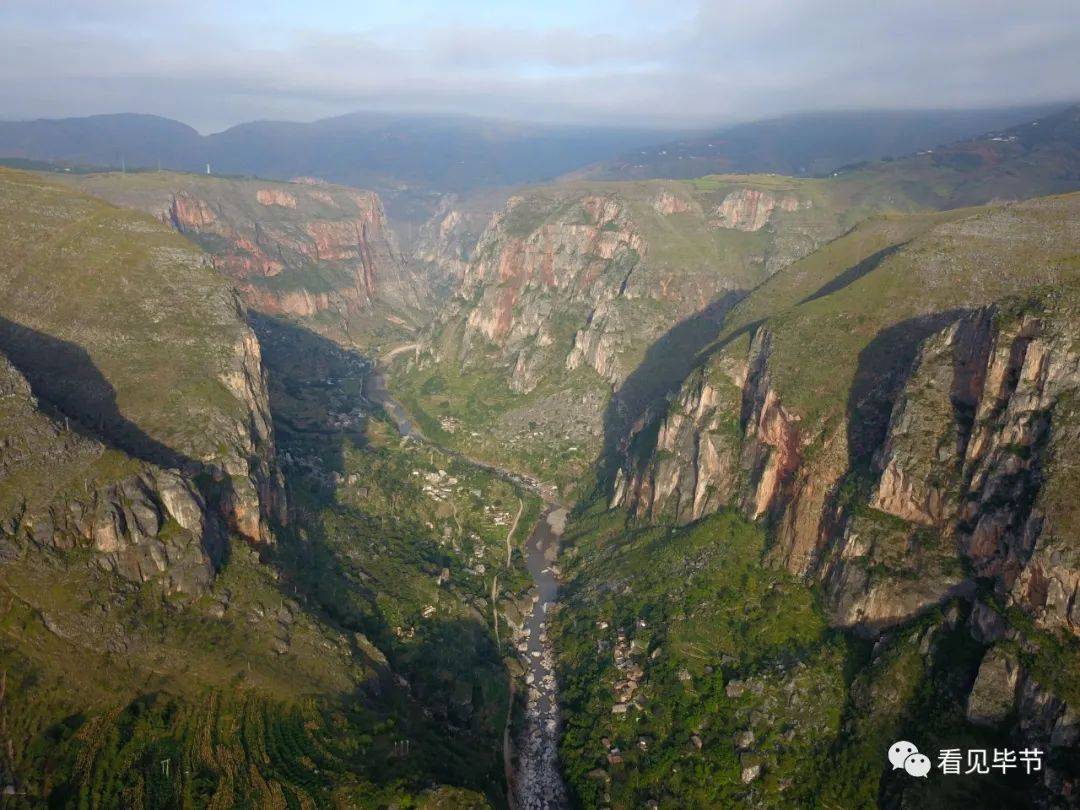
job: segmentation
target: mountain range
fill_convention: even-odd
[[[598,179],[684,178],[719,172],[777,172],[787,174],[819,174],[853,162],[902,155],[1029,120],[1044,110],[1009,108],[1001,110],[844,112],[800,115],[740,125],[672,142],[670,133],[646,129],[543,125],[461,116],[433,116],[360,113],[306,123],[262,121],[239,125],[205,136],[185,124],[158,116],[124,114],[0,123],[0,157],[59,162],[67,165],[137,169],[156,168],[248,176],[285,180],[304,175],[384,193],[397,219],[416,219],[416,205],[429,212],[428,194],[535,183],[574,173]]]
[[[853,163],[897,157],[1027,122],[1056,110],[1052,107],[1030,108],[1026,107],[994,110],[948,111],[857,111],[796,114],[778,118],[745,123],[680,140],[674,140],[627,153],[582,170],[574,175],[584,179],[626,180],[660,178],[683,179],[718,173],[776,173],[788,175],[823,175]]]

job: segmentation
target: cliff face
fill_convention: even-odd
[[[449,298],[459,289],[479,240],[495,212],[503,208],[507,197],[505,193],[478,193],[462,197],[453,194],[442,197],[432,216],[420,227],[412,249],[413,260],[426,269],[426,275],[439,298]]]
[[[207,257],[170,230],[148,219],[17,172],[0,176],[0,223],[11,251],[0,265],[0,346],[10,403],[22,416],[6,418],[2,438],[2,523],[8,543],[92,548],[102,564],[137,582],[159,575],[173,590],[196,591],[207,585],[228,528],[254,543],[271,542],[271,525],[286,518],[260,349],[235,292],[210,266]]]
[[[534,389],[547,367],[589,368],[613,386],[622,384],[640,361],[643,348],[660,337],[668,327],[702,311],[726,293],[752,286],[774,268],[783,266],[835,233],[836,222],[771,222],[773,209],[791,214],[812,207],[812,190],[798,188],[774,193],[747,184],[732,183],[705,194],[678,184],[587,188],[556,195],[547,191],[512,198],[483,234],[464,273],[459,298],[466,301],[466,325],[462,341],[465,353],[493,346],[504,362],[513,363],[511,387],[524,392]],[[814,235],[804,248],[781,247],[783,230],[789,225],[805,227]],[[761,232],[758,238],[748,241],[726,235],[729,230]]]
[[[730,328],[708,361],[690,375],[664,415],[634,438],[626,462],[616,474],[611,503],[628,507],[641,517],[688,523],[727,505],[770,523],[776,536],[772,559],[794,573],[824,580],[835,625],[873,629],[901,622],[956,594],[973,592],[974,577],[991,578],[1002,597],[1021,608],[1042,628],[1080,632],[1076,603],[1080,559],[1072,542],[1077,516],[1067,493],[1076,485],[1065,459],[1075,455],[1078,431],[1075,398],[1080,385],[1079,318],[1069,295],[1039,292],[1041,284],[1073,285],[1076,273],[1056,257],[1080,247],[1071,216],[1079,198],[1073,195],[935,225],[846,287],[822,297],[807,297],[760,320],[759,301],[749,300],[732,314]],[[787,283],[812,289],[827,280],[795,266]],[[942,260],[940,250],[961,240],[968,252]],[[840,338],[851,322],[861,324],[866,338]],[[786,292],[763,289],[760,298],[783,302]],[[1040,227],[1047,238],[1042,251],[1031,250]],[[1055,230],[1047,230],[1047,214],[1063,217]],[[923,290],[922,298],[904,298],[906,286]],[[997,267],[983,266],[992,247]],[[883,320],[878,301],[894,309]],[[1027,288],[1031,299],[1009,297]],[[913,306],[907,319],[894,311]]]
[[[795,194],[785,194],[777,195],[758,189],[743,188],[729,193],[715,209],[713,220],[717,227],[730,228],[746,231],[758,231],[771,220],[774,211],[793,212],[811,205],[810,200],[801,200]]]
[[[1010,601],[1031,614],[1039,626],[1080,633],[1080,551],[1072,541],[1074,511],[1058,501],[1068,485],[1066,459],[1077,457],[1077,415],[1074,402],[1080,387],[1080,357],[1075,350],[1080,332],[1074,313],[1040,307],[1011,317],[995,310],[978,310],[927,340],[892,414],[886,440],[877,455],[875,468],[881,471],[871,507],[954,538],[973,575],[997,580]]]
[[[81,189],[115,203],[146,211],[194,240],[211,255],[218,270],[234,281],[248,305],[268,313],[308,318],[325,312],[348,318],[380,306],[406,314],[428,305],[428,291],[423,279],[403,262],[377,193],[335,186],[305,177],[289,184],[158,173],[142,175],[92,175],[73,179]]]
[[[587,456],[595,458],[620,424],[632,424],[681,381],[697,350],[714,338],[723,314],[751,287],[847,228],[846,218],[821,202],[828,194],[822,182],[764,178],[723,177],[694,183],[575,184],[530,190],[509,200],[480,236],[452,300],[426,334],[409,375],[417,390],[417,404],[462,427],[458,434],[465,443],[473,433],[521,456],[535,473],[541,433],[555,439],[562,453],[576,453],[572,465],[562,464],[561,476],[576,479]],[[464,376],[500,392],[498,410],[473,430],[466,402],[456,400],[440,380]],[[459,225],[453,210],[441,220],[451,235]],[[732,201],[755,200],[755,212],[746,212]],[[719,211],[728,211],[733,219],[721,221]]]
[[[803,501],[816,499],[817,486],[797,487],[796,478],[805,478],[804,463],[805,436],[800,432],[800,417],[785,406],[771,382],[769,362],[773,334],[763,327],[755,332],[742,358],[731,352],[692,373],[658,423],[655,445],[649,444],[647,434],[633,440],[630,461],[616,471],[611,505],[628,507],[641,517],[660,519],[668,517],[687,524],[724,507],[736,506],[753,519],[779,520],[786,539],[787,568],[804,573],[815,544],[793,530],[801,522]]]
[[[1076,600],[1080,574],[1080,554],[1071,540],[1076,511],[1060,502],[1062,491],[1071,485],[1063,459],[1076,456],[1078,415],[1073,404],[1080,387],[1080,355],[1076,353],[1077,325],[1075,317],[1042,307],[1012,317],[994,308],[976,310],[924,341],[914,367],[894,407],[884,443],[875,454],[873,470],[877,477],[868,503],[873,511],[900,519],[926,561],[918,585],[871,576],[867,571],[892,550],[878,539],[882,533],[864,517],[849,521],[829,562],[827,581],[835,596],[836,620],[843,624],[886,624],[912,615],[958,591],[975,587],[972,577],[989,578],[1006,601],[1028,613],[1038,627],[1080,634]]]
[[[710,515],[731,507],[765,524],[772,538],[764,561],[818,587],[828,623],[876,641],[870,665],[851,686],[853,727],[881,716],[877,708],[861,704],[860,685],[887,650],[905,646],[936,666],[956,666],[962,646],[972,645],[968,674],[935,681],[931,689],[952,690],[967,722],[1048,752],[1038,791],[1050,797],[1076,795],[1074,758],[1080,732],[1075,674],[1080,663],[1080,483],[1074,465],[1080,451],[1080,194],[970,212],[869,223],[777,276],[735,308],[715,345],[656,421],[643,423],[630,441],[613,481],[610,506],[628,508],[642,522],[705,526]],[[926,627],[954,628],[955,640],[936,654]],[[895,678],[887,688],[900,696]]]
[[[562,359],[567,368],[574,368],[587,358],[594,369],[612,372],[613,353],[586,349],[581,331],[575,332],[575,345],[569,356],[559,358],[546,351],[560,341],[565,352],[566,329],[556,322],[558,311],[593,309],[588,322],[604,315],[596,310],[625,291],[630,277],[643,258],[647,246],[616,199],[588,195],[572,203],[572,211],[535,228],[518,220],[530,216],[529,203],[519,197],[511,200],[505,213],[485,232],[476,248],[476,260],[467,268],[462,285],[462,298],[479,300],[468,312],[463,342],[466,353],[481,340],[494,344],[505,359],[515,358],[510,384],[513,389],[527,392],[537,385],[539,368],[544,362]]]

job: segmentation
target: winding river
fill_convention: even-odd
[[[558,581],[553,567],[557,557],[560,538],[565,528],[567,510],[554,503],[553,489],[532,478],[470,458],[456,451],[442,448],[447,452],[475,466],[497,475],[542,497],[547,506],[528,538],[525,547],[526,566],[534,584],[531,609],[514,644],[525,665],[527,692],[524,728],[516,741],[506,740],[505,759],[510,763],[514,747],[520,758],[516,774],[508,765],[509,804],[517,810],[561,810],[570,806],[558,758],[560,723],[553,645],[548,635],[548,615],[554,606],[558,591]],[[365,379],[365,396],[382,407],[392,420],[402,436],[418,440],[425,440],[404,408],[391,397],[381,373],[374,368]]]
[[[565,508],[549,506],[535,526],[526,543],[526,564],[535,585],[531,612],[524,626],[524,634],[517,648],[525,655],[528,689],[524,732],[519,742],[520,764],[514,789],[519,810],[553,810],[569,806],[558,759],[559,719],[553,648],[548,635],[548,615],[554,606],[559,585],[552,567],[557,557],[559,540],[564,529],[567,515]]]

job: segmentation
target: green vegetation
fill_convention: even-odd
[[[978,729],[965,721],[965,702],[985,647],[971,639],[962,605],[947,606],[891,631],[875,645],[829,630],[815,594],[803,584],[763,562],[765,539],[762,530],[732,513],[721,513],[680,529],[637,525],[622,513],[592,506],[579,512],[567,529],[565,555],[570,581],[554,623],[567,724],[561,752],[571,787],[582,806],[641,807],[651,800],[678,806],[736,806],[747,803],[771,807],[873,808],[882,803],[945,808],[964,802],[1029,807],[1030,776],[944,777],[935,770],[925,782],[892,773],[884,754],[895,739],[916,740],[922,750],[1009,747],[1010,741],[999,732]]]
[[[86,551],[47,553],[25,547],[2,570],[0,597],[8,607],[0,623],[0,671],[6,672],[0,729],[13,743],[13,761],[1,765],[30,805],[45,800],[58,805],[174,807],[478,807],[503,804],[502,736],[509,699],[507,621],[520,621],[520,603],[527,583],[520,547],[540,505],[510,484],[431,447],[402,441],[378,415],[356,417],[364,367],[352,355],[301,329],[271,333],[260,327],[294,519],[278,529],[278,544],[259,553],[235,538],[210,592],[196,599],[166,596],[155,582],[134,585],[96,567]],[[511,519],[520,512],[517,530],[509,538]],[[490,602],[495,575],[496,612]]]
[[[811,591],[786,574],[761,565],[765,535],[734,513],[718,514],[683,529],[634,526],[621,514],[592,508],[575,519],[565,537],[570,582],[555,624],[567,725],[562,751],[570,784],[584,806],[596,806],[606,794],[615,807],[640,807],[649,799],[695,806],[732,806],[750,800],[774,804],[798,804],[807,800],[827,764],[844,707],[846,642],[828,630]]]
[[[416,325],[426,318],[430,300],[426,280],[401,261],[391,242],[378,198],[369,192],[330,184],[292,183],[169,172],[102,172],[57,177],[60,181],[121,206],[149,213],[171,223],[212,256],[218,272],[232,280],[252,309],[297,315],[310,327],[337,340],[376,354],[382,349],[412,338]],[[367,287],[367,273],[373,276],[374,292]]]
[[[297,521],[289,530],[295,541],[281,544],[275,560],[292,585],[336,625],[379,650],[393,672],[407,680],[412,695],[430,719],[427,734],[411,736],[422,772],[436,772],[444,782],[481,787],[493,802],[502,802],[502,736],[509,699],[509,623],[520,623],[528,581],[521,546],[539,511],[539,501],[508,482],[434,446],[400,438],[390,423],[360,398],[366,367],[358,358],[311,332],[263,317],[257,323],[270,376],[271,403]]]
[[[520,547],[540,504],[510,483],[436,449],[401,441],[361,396],[366,364],[306,329],[261,330],[277,443],[277,459],[251,459],[273,445],[252,446],[253,421],[267,408],[258,379],[248,387],[244,363],[258,360],[234,293],[191,243],[154,221],[19,173],[0,174],[0,222],[11,248],[0,268],[5,351],[22,366],[0,362],[0,507],[0,785],[14,790],[5,807],[476,807],[505,804],[502,743],[509,702],[508,622],[519,622],[526,579]],[[183,530],[160,500],[179,496],[191,467],[186,454],[236,469],[245,462],[284,469],[290,518],[257,550],[243,537]],[[157,475],[176,459],[178,490],[139,501],[110,486]],[[213,526],[231,483],[253,485],[246,475],[198,473],[209,502],[202,519]],[[179,591],[167,585],[185,562],[178,549],[214,564],[213,578]],[[126,532],[118,541],[93,529],[100,509],[112,509]],[[94,407],[70,420],[54,401],[71,410],[77,393]]]
[[[0,260],[0,316],[71,346],[62,358],[54,347],[33,349],[42,355],[41,363],[81,362],[82,367],[65,369],[70,378],[81,379],[99,372],[112,388],[118,410],[141,431],[182,454],[213,459],[217,450],[217,432],[206,425],[224,428],[228,420],[246,421],[246,405],[223,381],[233,370],[246,325],[237,316],[235,297],[228,282],[208,267],[203,254],[181,236],[151,219],[73,192],[34,175],[0,169],[0,239],[7,246]]]
[[[589,369],[579,369],[556,380],[546,380],[527,394],[516,393],[506,388],[504,371],[490,367],[454,374],[442,369],[418,369],[393,375],[391,382],[394,395],[416,421],[424,435],[439,444],[459,451],[479,460],[527,473],[542,481],[554,483],[566,497],[573,498],[588,475],[595,460],[596,440],[583,439],[580,434],[564,425],[562,431],[536,421],[552,398],[565,394],[569,400],[582,396],[596,385],[596,375]],[[498,432],[491,431],[494,424],[501,428]]]
[[[956,386],[960,349],[928,339],[965,312],[996,303],[996,326],[1018,327],[1037,313],[1038,328],[1075,353],[1078,194],[985,208],[912,213],[989,197],[990,188],[1025,189],[1052,182],[1061,165],[1024,180],[1007,144],[1000,172],[964,148],[852,169],[825,179],[717,175],[684,182],[574,183],[528,191],[483,239],[462,297],[449,306],[415,360],[399,359],[390,384],[429,442],[401,437],[366,389],[373,363],[341,347],[412,342],[417,300],[379,302],[355,318],[356,264],[333,247],[370,203],[343,189],[245,181],[164,174],[80,175],[67,181],[155,215],[135,215],[29,175],[0,169],[0,315],[6,320],[0,376],[0,779],[12,807],[504,807],[504,731],[520,727],[524,681],[511,638],[532,605],[522,545],[543,504],[472,457],[554,483],[565,501],[591,493],[571,515],[558,565],[566,584],[545,629],[554,641],[565,723],[560,752],[573,797],[581,807],[875,807],[1028,806],[1039,802],[1027,775],[911,779],[888,768],[885,750],[898,737],[924,749],[1009,747],[1037,721],[1048,738],[1080,703],[1080,645],[1061,623],[1062,583],[1074,572],[1076,392],[1053,393],[1054,424],[995,446],[1011,468],[990,500],[1047,526],[1033,547],[986,529],[1010,580],[975,579],[974,532],[906,513],[872,508],[881,435],[901,393],[915,423],[898,439],[922,465],[905,471],[944,492],[941,509],[966,510],[974,461],[956,450],[977,413]],[[713,486],[740,489],[767,452],[797,467],[778,471],[772,514],[759,526],[730,507],[684,526],[644,524],[598,497],[594,485],[633,425],[632,456],[648,462],[663,414],[705,421],[673,401],[682,382],[709,384],[707,431],[720,435]],[[967,722],[967,700],[990,644],[1021,666],[1024,693],[1045,715],[983,729]],[[233,291],[192,243],[155,220],[181,195],[202,195],[179,223],[254,300],[279,311],[302,310],[304,325],[253,314],[270,391],[264,403],[254,347]],[[218,526],[218,510],[237,522],[230,484],[261,490],[267,507],[280,473],[290,509],[258,545]],[[174,467],[201,485],[188,522],[163,501],[105,488]],[[757,432],[786,435],[747,460],[744,380],[758,374],[781,406]],[[965,601],[942,601],[963,582],[1005,619],[1005,634],[984,635]],[[167,574],[187,563],[177,548],[206,560],[198,588],[171,587]],[[142,543],[147,563],[97,522],[100,505]],[[1073,780],[1076,745],[1050,743],[1048,763]],[[94,409],[73,427],[61,397],[90,390]],[[32,373],[56,356],[66,392],[46,391]],[[783,561],[784,531],[798,533],[808,563]],[[676,442],[651,456],[666,469],[689,462]],[[158,458],[102,427],[106,411]],[[785,498],[806,508],[789,526],[777,519]],[[1046,455],[1035,488],[1016,470]],[[764,350],[762,368],[745,368],[752,338]],[[335,300],[313,315],[306,295]],[[200,516],[213,524],[200,538],[191,527]],[[1041,404],[1016,420],[1044,418]],[[272,431],[251,427],[269,412]]]

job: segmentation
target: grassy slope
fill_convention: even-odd
[[[890,772],[884,753],[894,739],[917,739],[926,751],[949,747],[994,748],[1010,744],[999,732],[975,729],[964,721],[964,701],[984,649],[970,638],[962,605],[943,607],[886,636],[876,647],[829,630],[813,589],[764,563],[765,532],[736,515],[726,512],[678,529],[637,525],[596,503],[578,512],[565,534],[568,583],[553,629],[559,651],[558,664],[568,718],[561,751],[571,788],[583,806],[641,807],[652,799],[662,806],[725,807],[729,806],[871,808],[883,801],[895,806],[952,807],[965,802],[1027,807],[1029,784],[1024,776],[943,777],[935,771],[926,783]],[[639,687],[626,714],[615,713],[615,687],[627,677],[614,660],[621,634],[641,672]],[[760,775],[746,783],[743,769],[759,767]]]
[[[844,642],[831,636],[809,590],[791,578],[758,564],[765,538],[761,530],[730,514],[718,515],[682,530],[630,526],[619,512],[604,513],[595,508],[577,518],[566,535],[569,581],[555,629],[560,651],[559,664],[569,718],[562,748],[569,779],[581,802],[593,807],[607,791],[615,807],[639,807],[649,798],[701,806],[731,806],[748,797],[741,780],[742,767],[765,764],[771,773],[762,790],[775,801],[782,792],[791,802],[806,795],[838,730],[843,699]],[[632,656],[644,669],[637,705],[622,715],[613,713],[612,685],[623,679],[611,658],[620,630],[634,646]],[[740,757],[731,739],[746,728],[755,732],[753,751]],[[624,762],[609,766],[608,752],[619,749]],[[724,688],[729,682],[746,683],[745,691]]]
[[[229,284],[210,269],[204,255],[185,239],[146,215],[136,214],[71,191],[33,175],[0,170],[0,239],[6,247],[0,259],[0,316],[82,348],[116,393],[116,407],[139,429],[174,450],[196,458],[213,458],[218,448],[214,428],[229,430],[226,421],[245,420],[246,408],[217,377],[232,366],[234,348],[246,329]]]
[[[356,404],[325,400],[332,390],[318,380],[314,392],[277,367],[281,387],[311,395],[306,407],[322,421],[312,439],[294,428],[304,421],[279,400],[287,446],[297,452],[337,452],[348,478],[339,492],[326,476],[289,469],[297,518],[263,558],[235,539],[210,593],[198,599],[165,596],[153,582],[138,586],[100,569],[85,548],[55,551],[3,540],[0,584],[0,776],[20,792],[10,806],[39,806],[42,801],[91,807],[186,807],[410,806],[468,807],[502,802],[500,745],[507,703],[506,649],[496,644],[490,606],[490,576],[501,574],[496,592],[503,620],[515,617],[524,578],[520,554],[505,568],[506,527],[494,511],[514,513],[520,502],[512,486],[417,448],[400,446],[379,421],[356,435],[328,421]],[[149,435],[196,453],[215,451],[212,408],[219,406],[218,363],[244,327],[227,284],[186,240],[152,220],[25,175],[5,172],[0,181],[5,236],[3,314],[63,338],[87,353],[116,390],[119,409]],[[47,463],[4,479],[15,508],[27,497],[50,500],[52,488],[85,488],[138,471],[143,464],[75,433],[37,407],[17,371],[3,364],[0,427],[6,447]],[[442,467],[460,476],[452,497],[435,504],[410,472]],[[519,545],[538,506],[531,502],[513,545]],[[459,525],[461,535],[443,548],[442,529]],[[439,607],[435,617],[422,615],[428,603]],[[450,582],[435,584],[443,566]],[[298,364],[310,371],[309,353]]]
[[[83,191],[122,206],[166,217],[175,194],[185,194],[208,203],[221,220],[205,231],[194,230],[189,237],[212,256],[241,255],[217,229],[226,228],[261,246],[267,236],[291,246],[306,245],[312,238],[306,226],[310,223],[337,223],[364,213],[355,197],[364,197],[365,191],[333,185],[313,185],[256,179],[209,176],[174,172],[110,172],[60,176],[62,180]],[[305,319],[306,323],[323,333],[373,352],[409,340],[415,326],[428,316],[410,306],[376,301],[369,307],[346,312],[333,307]],[[245,276],[244,282],[275,296],[304,290],[314,295],[355,288],[355,262],[326,258],[316,260],[292,247],[280,252],[271,249],[270,256],[284,264],[282,271],[270,277],[255,273]],[[296,202],[296,207],[260,204],[255,194],[261,189],[290,195]],[[400,272],[402,268],[382,267],[384,273]],[[423,290],[413,290],[423,301],[427,293]]]
[[[873,219],[768,281],[732,312],[717,343],[737,355],[743,350],[747,327],[763,321],[774,334],[772,380],[784,403],[812,425],[836,416],[845,404],[863,349],[885,329],[929,313],[978,307],[1023,291],[1076,283],[1080,268],[1074,223],[1080,212],[1080,193],[1005,206],[951,211],[945,213]],[[842,274],[862,263],[867,270],[846,282]],[[829,289],[840,278],[838,289]]]
[[[22,375],[0,353],[0,441],[4,441],[4,454],[0,461],[0,515],[7,519],[25,508],[30,511],[48,506],[57,495],[74,489],[91,488],[113,482],[140,471],[144,466],[120,451],[104,447],[97,441],[66,431],[39,410]],[[63,458],[64,464],[48,463],[45,460]]]

